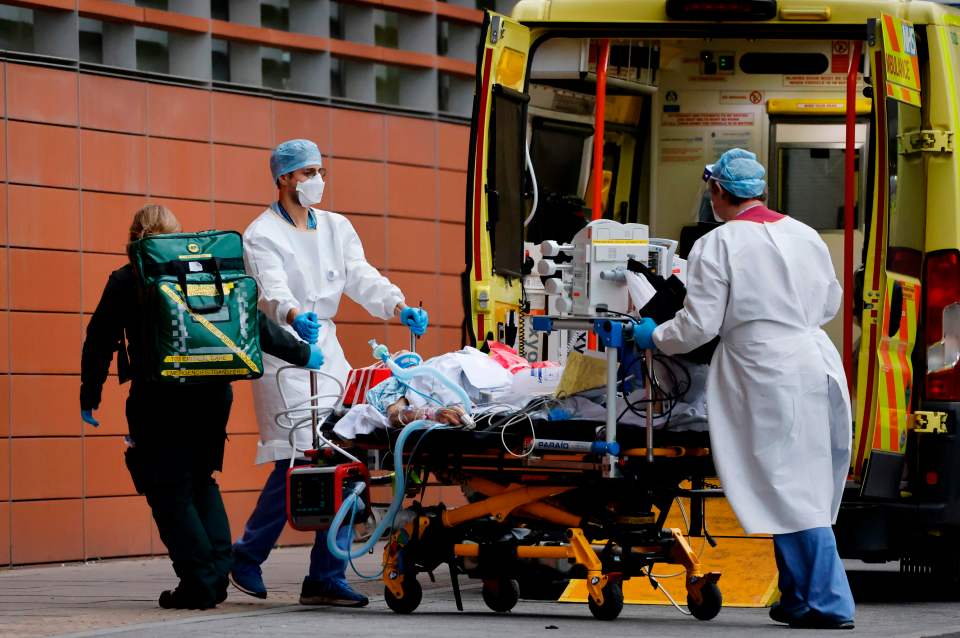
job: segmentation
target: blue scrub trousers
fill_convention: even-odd
[[[780,607],[789,615],[799,617],[813,610],[832,620],[841,621],[853,621],[855,608],[853,597],[836,545],[835,537],[831,528],[821,527],[788,534],[773,535],[776,564],[779,570],[779,587],[781,594]]]
[[[243,535],[233,548],[235,561],[262,565],[275,545],[287,522],[286,505],[286,476],[290,461],[282,460],[275,463],[275,468],[268,477],[254,510],[246,523]],[[308,579],[319,581],[345,580],[346,562],[338,559],[331,554],[327,547],[327,530],[316,531],[315,543],[311,551]],[[337,536],[338,546],[344,549],[348,548],[349,536],[349,527],[345,525]]]

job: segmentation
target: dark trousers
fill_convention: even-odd
[[[286,500],[286,478],[290,461],[275,461],[274,469],[268,477],[254,510],[247,521],[243,535],[234,547],[237,564],[246,563],[259,566],[264,562],[275,545],[287,523]],[[312,548],[308,575],[311,580],[326,582],[335,581],[345,581],[346,562],[335,557],[329,550],[327,544],[327,530],[316,531],[314,544]],[[345,550],[349,548],[349,527],[345,525],[341,530],[337,538],[339,546]]]
[[[228,520],[218,486],[212,476],[207,475],[167,484],[158,484],[148,487],[145,492],[161,539],[167,548],[176,574],[180,579],[179,587],[197,601],[212,604],[227,590],[229,572],[232,565],[231,536]]]
[[[161,539],[167,548],[183,592],[199,605],[211,606],[225,593],[232,564],[231,534],[219,487],[211,474],[221,468],[232,393],[228,384],[216,384],[181,387],[140,384],[133,387],[126,406],[127,418],[133,445],[126,453],[127,465],[138,492],[146,496]]]

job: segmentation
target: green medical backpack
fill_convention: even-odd
[[[192,234],[183,233],[149,236],[134,243],[131,253],[140,284],[146,355],[154,380],[181,383],[223,382],[257,378],[263,374],[257,305],[258,295],[257,284],[244,270],[242,238],[239,233],[231,231],[206,231]]]

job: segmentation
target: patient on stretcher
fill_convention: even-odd
[[[564,420],[602,423],[606,419],[605,389],[597,388],[558,398],[547,391],[535,394],[515,377],[531,372],[517,371],[513,374],[484,353],[471,347],[425,361],[422,365],[434,367],[463,388],[474,403],[473,418],[494,409],[501,413],[525,411],[536,421]],[[335,425],[334,432],[339,438],[347,440],[379,430],[404,427],[418,419],[454,426],[463,425],[465,412],[449,389],[429,378],[419,377],[405,384],[392,376],[366,391],[364,403],[354,406]],[[682,431],[705,431],[707,427],[705,391],[708,365],[672,359],[667,363],[655,363],[655,375],[660,384],[660,390],[674,397],[654,410],[654,427]],[[625,363],[621,370],[622,389],[627,392],[617,400],[618,422],[624,425],[644,425],[647,402],[643,383],[633,378],[637,371],[635,367]],[[517,392],[516,387],[525,387],[523,392]]]
[[[576,358],[589,363],[591,353],[568,355],[568,365],[561,376],[555,368],[550,375],[530,368],[530,363],[502,344],[492,344],[490,355],[469,347],[424,361],[420,365],[431,367],[462,388],[475,407],[468,420],[460,397],[434,378],[419,376],[404,383],[392,376],[371,388],[365,393],[365,402],[354,406],[333,428],[341,439],[349,439],[381,429],[402,427],[417,420],[425,420],[447,425],[461,425],[493,410],[503,414],[510,411],[523,412],[533,420],[546,421],[564,420],[603,423],[606,419],[605,358],[597,359],[600,375],[581,374],[579,379],[594,378],[594,383],[585,385],[573,383],[577,390],[569,393],[563,380],[569,380]],[[618,376],[617,422],[623,425],[645,425],[647,409],[653,409],[653,426],[674,431],[707,431],[706,398],[708,364],[717,340],[679,358],[656,354],[650,369],[631,352],[624,351]],[[660,322],[668,320],[682,307],[686,290],[676,275],[665,279],[654,274],[641,264],[631,264],[630,275],[643,278],[652,295],[633,301],[641,316],[649,316]],[[554,377],[557,393],[530,385],[529,378],[541,379]],[[648,377],[654,392],[652,401],[647,395]]]

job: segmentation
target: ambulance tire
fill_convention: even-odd
[[[422,588],[418,581],[412,576],[408,576],[402,584],[403,598],[397,598],[389,588],[385,587],[384,594],[387,605],[392,611],[398,614],[409,614],[416,610],[422,601],[423,593]]]
[[[610,581],[603,587],[602,592],[604,600],[602,605],[597,605],[592,598],[588,595],[588,606],[593,616],[598,620],[609,621],[615,620],[623,610],[624,602],[622,587],[619,583]]]
[[[519,600],[519,586],[516,580],[510,579],[498,579],[494,580],[485,580],[482,589],[482,597],[486,605],[493,611],[500,613],[505,613],[510,611],[515,607]]]
[[[687,605],[689,610],[692,615],[699,620],[704,621],[709,621],[716,617],[722,608],[722,594],[718,586],[714,583],[707,583],[701,590],[702,599],[700,603],[695,603],[688,594]]]

